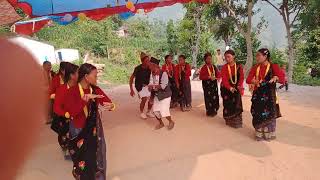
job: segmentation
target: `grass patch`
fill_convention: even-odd
[[[100,78],[101,81],[106,81],[109,83],[117,85],[123,84],[127,84],[132,73],[134,68],[133,66],[123,65],[116,64],[109,62],[105,62],[105,68],[104,73]]]

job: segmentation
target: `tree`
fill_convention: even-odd
[[[144,38],[148,39],[152,37],[151,25],[149,21],[138,18],[139,19],[135,19],[130,21],[129,20],[127,24],[130,36],[138,38]]]
[[[294,83],[306,85],[319,85],[320,83],[319,74],[318,78],[311,78],[310,75],[312,74],[307,74],[307,71],[311,69],[316,70],[312,72],[320,72],[320,54],[318,53],[320,50],[320,1],[316,0],[309,0],[306,4],[302,11],[299,15],[298,19],[299,19],[298,23],[294,26],[294,30],[292,33],[294,43],[295,53],[296,60],[294,66],[293,79]]]
[[[287,35],[288,47],[288,82],[292,82],[293,73],[294,61],[294,47],[292,35],[292,30],[299,16],[306,4],[306,0],[282,0],[281,3],[277,4],[275,0],[271,1],[272,0],[262,0],[266,2],[276,10],[281,16],[285,25]]]
[[[304,58],[302,58],[298,61],[303,62],[305,66],[311,68],[318,68],[320,71],[320,32],[320,28],[310,31],[307,38],[304,44],[301,49],[304,56]]]
[[[298,34],[299,38],[300,39],[295,42],[295,53],[297,61],[296,62],[294,67],[293,78],[294,83],[305,85],[320,85],[320,68],[319,70],[320,64],[320,28],[316,28],[316,29],[308,31],[308,33],[300,32],[301,34]],[[317,77],[315,78],[311,78],[311,72],[307,74],[307,71],[313,69],[314,74],[313,75]]]
[[[316,29],[320,27],[320,1],[318,0],[309,0],[306,6],[303,10],[299,17],[300,22],[301,20],[301,24],[300,28],[304,30],[312,30]]]
[[[192,46],[194,40],[195,28],[193,19],[192,19],[185,17],[179,22],[177,29],[177,33],[178,49],[178,54],[183,54],[188,57],[191,57],[191,53],[192,54],[190,50]]]
[[[282,51],[278,49],[274,46],[273,46],[270,51],[271,51],[271,55],[272,63],[276,64],[280,64],[278,65],[281,66],[285,64],[286,66],[287,62],[286,60],[286,56],[285,52]]]
[[[187,10],[187,11],[184,18],[189,20],[193,23],[193,27],[191,27],[193,32],[194,33],[190,35],[193,37],[189,40],[191,40],[191,44],[192,60],[192,65],[193,67],[197,67],[197,61],[199,53],[200,43],[201,39],[202,27],[201,20],[203,16],[204,5],[202,3],[192,2],[190,3],[184,5],[184,6]]]
[[[245,70],[246,74],[248,74],[250,69],[253,64],[253,58],[252,35],[253,27],[252,20],[253,16],[255,13],[253,10],[254,4],[258,1],[254,0],[235,0],[237,1],[231,0],[220,0],[222,1],[218,1],[223,4],[223,9],[228,16],[228,17],[233,18],[232,19],[236,26],[239,33],[244,37],[246,42],[247,58],[245,65]],[[258,24],[256,28],[260,29],[264,23],[262,19]]]
[[[167,23],[166,30],[166,36],[167,40],[168,50],[170,54],[175,55],[178,53],[178,49],[177,44],[178,44],[177,39],[178,38],[176,32],[175,26],[173,20],[171,20]]]
[[[232,37],[235,35],[235,25],[232,17],[229,10],[225,10],[223,5],[218,1],[214,1],[213,3],[205,7],[205,18],[209,25],[210,30],[214,33],[214,36],[216,40],[220,40],[221,39],[225,42],[225,46],[229,46],[231,42]]]
[[[77,48],[83,54],[88,51],[93,52],[95,55],[104,57],[107,56],[107,46],[115,43],[117,40],[113,30],[112,29],[113,23],[110,19],[106,19],[98,22],[90,20],[79,23],[73,23],[66,26],[62,26],[56,25],[52,27],[47,27],[35,34],[40,40],[47,41],[57,48]],[[72,34],[72,36],[69,35]],[[65,40],[68,39],[68,41]]]
[[[201,37],[201,18],[203,9],[203,5],[201,4],[200,6],[198,3],[195,9],[195,12],[194,17],[196,24],[196,40],[194,46],[192,48],[192,54],[193,64],[192,62],[193,67],[197,67],[197,60],[199,53],[200,41]]]
[[[246,39],[238,33],[235,36],[234,40],[231,43],[231,45],[235,51],[237,60],[238,61],[243,64],[247,63],[246,62],[247,56],[247,50]],[[257,34],[254,32],[253,31],[251,36],[252,42],[252,54],[253,54],[258,51],[259,47],[261,46],[261,41],[257,38]]]
[[[309,0],[306,6],[303,10],[303,11],[300,15],[299,19],[301,22],[301,24],[296,32],[300,35],[298,40],[296,41],[298,44],[299,58],[298,60],[301,65],[303,63],[306,67],[311,68],[316,68],[320,70],[320,34],[320,1],[316,0]]]

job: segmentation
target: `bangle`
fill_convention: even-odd
[[[51,94],[50,97],[50,99],[55,99],[55,94]]]
[[[112,103],[113,107],[110,111],[114,111],[116,108],[116,107],[115,103]]]
[[[69,119],[70,117],[70,116],[69,112],[66,112],[65,114],[65,118]]]

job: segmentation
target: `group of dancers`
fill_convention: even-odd
[[[106,179],[106,146],[99,112],[104,110],[111,111],[115,110],[115,105],[97,85],[97,68],[91,64],[85,63],[80,66],[67,62],[61,62],[58,74],[51,72],[51,63],[47,61],[42,63],[49,90],[50,108],[49,119],[52,119],[51,127],[58,135],[58,142],[67,159],[71,158],[73,162],[73,168],[72,172],[75,179]],[[191,74],[191,66],[187,63],[184,54],[178,57],[178,64],[173,64],[173,56],[169,55],[165,56],[165,63],[161,68],[159,65],[160,61],[141,52],[141,64],[135,68],[130,80],[130,95],[135,96],[133,84],[141,100],[140,107],[141,118],[155,117],[159,122],[154,129],[159,129],[165,127],[162,118],[168,119],[168,130],[174,129],[175,124],[170,113],[170,109],[179,106],[183,112],[190,111],[192,107],[191,88],[190,78]],[[223,102],[223,116],[227,125],[234,128],[242,128],[242,102],[244,75],[242,65],[236,62],[236,56],[234,50],[227,50],[224,54],[226,64],[218,68],[213,63],[211,53],[204,54],[204,64],[200,70],[199,77],[202,82],[205,103],[206,115],[210,117],[216,116],[220,106],[218,84],[221,79],[220,92]],[[256,53],[256,64],[251,69],[246,81],[252,93],[252,103],[251,110],[256,141],[276,139],[276,119],[281,116],[276,91],[276,83],[285,83],[285,76],[279,66],[271,62],[270,50],[263,48]],[[143,111],[148,103],[147,112]]]
[[[141,64],[136,67],[130,78],[129,87],[130,85],[130,95],[134,97],[136,89],[138,95],[141,100],[140,105],[140,117],[143,119],[156,117],[159,122],[155,129],[159,129],[165,126],[161,118],[166,118],[169,122],[168,129],[170,130],[174,128],[174,122],[171,117],[170,108],[176,107],[179,103],[182,111],[190,111],[191,107],[191,84],[190,80],[191,72],[191,66],[186,62],[186,58],[183,54],[178,57],[179,61],[177,65],[173,64],[173,56],[169,55],[165,56],[165,64],[161,67],[159,66],[160,60],[153,57],[150,57],[144,53],[141,53]],[[148,105],[147,112],[144,111],[146,103]],[[135,88],[133,88],[133,82]]]
[[[285,84],[285,75],[278,65],[271,62],[271,55],[269,49],[263,48],[256,53],[256,64],[251,68],[246,81],[252,94],[251,103],[252,101],[251,112],[253,118],[252,123],[255,129],[255,139],[258,141],[265,140],[269,141],[276,138],[276,119],[281,116],[279,106],[278,98],[276,92],[276,83]],[[204,57],[205,63],[200,72],[200,77],[203,87],[207,116],[215,116],[219,108],[218,84],[218,80],[221,79],[220,91],[223,102],[223,116],[227,125],[234,128],[242,128],[242,115],[243,109],[241,96],[244,94],[243,82],[244,84],[244,72],[241,64],[236,63],[235,54],[234,50],[227,50],[224,54],[226,62],[222,67],[220,72],[212,63],[211,55],[207,53]]]
[[[51,125],[51,129],[55,131],[58,135],[58,142],[64,154],[66,159],[71,159],[73,162],[73,167],[72,172],[75,179],[83,180],[100,179],[106,179],[106,146],[99,112],[104,110],[113,111],[115,106],[105,93],[97,86],[97,76],[98,72],[96,67],[87,63],[81,65],[80,67],[74,64],[67,62],[61,62],[58,74],[54,74],[51,70],[51,63],[47,61],[43,63],[44,73],[48,83],[49,91],[50,105],[53,105],[49,109],[53,110],[49,115],[49,119],[52,119]]]
[[[165,126],[160,118],[166,118],[169,122],[168,129],[170,130],[175,126],[170,114],[170,108],[173,108],[180,104],[180,107],[183,112],[188,111],[192,108],[191,102],[192,102],[190,77],[191,75],[191,66],[186,62],[186,58],[183,54],[178,57],[178,64],[173,64],[173,57],[170,55],[165,56],[165,62],[160,69],[159,64],[160,61],[141,52],[141,64],[136,67],[130,79],[130,95],[134,97],[135,91],[133,87],[133,83],[140,99],[140,115],[143,119],[156,117],[159,121],[156,130]],[[244,71],[242,65],[236,62],[236,53],[232,50],[227,50],[224,54],[225,64],[218,67],[214,65],[211,52],[204,55],[204,64],[201,68],[199,74],[199,78],[202,82],[205,103],[206,115],[210,117],[216,116],[220,107],[219,100],[219,88],[218,84],[221,80],[220,90],[220,94],[223,101],[223,117],[227,125],[234,128],[242,128],[242,114],[243,110],[242,101],[242,96],[244,93]],[[252,94],[252,100],[251,112],[253,119],[252,123],[255,129],[255,139],[258,141],[265,140],[269,141],[276,138],[276,119],[281,116],[279,106],[278,98],[276,92],[276,83],[286,84],[284,71],[278,65],[271,62],[271,54],[268,49],[262,48],[256,52],[256,64],[251,68],[246,81]],[[144,109],[148,101],[148,109],[146,113]]]

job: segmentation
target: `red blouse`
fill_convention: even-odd
[[[60,74],[58,74],[54,76],[51,82],[50,86],[49,95],[55,94],[58,87],[59,87],[65,83],[61,83],[64,81],[60,78],[62,78]]]
[[[171,75],[174,76],[173,71],[174,73],[175,63],[174,65],[173,63],[169,65],[165,64],[162,66],[162,70],[163,72],[167,72],[167,73],[170,77]]]
[[[65,97],[69,89],[68,90],[68,85],[66,84],[63,85],[57,88],[55,95],[55,100],[54,102],[53,109],[56,114],[60,116],[65,116],[65,115],[67,111],[65,109]]]
[[[283,72],[278,65],[279,64],[271,64],[271,67],[273,72],[273,76],[277,76],[279,79],[279,81],[278,82],[282,84],[285,83],[285,76]],[[251,84],[253,79],[254,79],[256,75],[256,71],[259,66],[259,63],[251,68],[250,72],[246,80],[247,85],[248,84]],[[263,78],[266,72],[267,66],[267,65],[261,65],[260,68],[259,78],[262,79],[262,76]]]
[[[226,89],[230,89],[231,88],[230,81],[229,83],[230,78],[228,68],[228,64],[224,64],[221,70],[222,83],[221,81],[222,87],[223,85]],[[239,72],[240,70],[240,78],[238,80],[238,85],[242,90],[243,86],[244,78],[244,74],[242,65],[238,64],[237,63],[237,68]],[[231,66],[230,67],[232,76],[234,76],[236,72],[235,69],[235,65]]]
[[[179,85],[180,77],[182,69],[182,65],[179,64],[175,66],[175,78],[177,85]],[[185,79],[186,81],[190,81],[191,72],[191,68],[189,64],[187,62],[185,65]]]
[[[80,95],[79,86],[77,85],[75,86],[70,88],[65,98],[65,108],[68,113],[69,111],[69,113],[71,117],[71,121],[76,128],[84,128],[85,124],[86,118],[85,114],[83,110],[86,105],[90,105],[88,103],[82,99]],[[98,103],[98,104],[103,105],[104,102],[112,102],[106,94],[98,87],[96,87],[95,90],[95,94],[104,96],[104,98],[98,98],[94,100]],[[90,89],[84,89],[84,94],[88,94],[90,93]]]
[[[200,74],[199,76],[200,80],[209,80],[209,76],[210,76],[208,69],[208,66],[207,65],[203,65],[201,69],[200,70]],[[215,76],[217,79],[221,78],[219,70],[213,65],[209,66],[210,71],[213,72],[213,68],[215,72]]]

